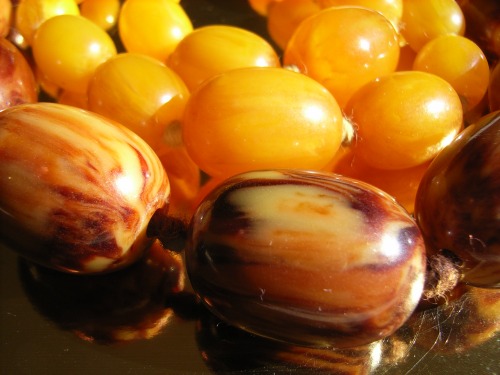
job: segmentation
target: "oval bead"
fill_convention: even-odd
[[[211,176],[229,176],[252,170],[285,168],[310,169],[318,170],[324,168],[334,157],[342,142],[342,112],[334,97],[320,84],[306,75],[276,67],[247,67],[227,71],[209,79],[194,91],[187,102],[182,123],[182,139],[190,156],[203,172]]]
[[[462,281],[480,287],[500,287],[500,243],[498,235],[500,231],[500,110],[487,115],[474,124],[469,126],[435,158],[422,178],[416,197],[415,216],[426,242],[428,254],[431,256],[443,249],[453,253],[461,265]]]
[[[259,335],[299,345],[317,347],[348,347],[366,344],[387,337],[400,327],[414,311],[423,290],[425,263],[424,243],[418,228],[410,215],[387,194],[365,183],[333,174],[292,170],[246,172],[228,179],[212,191],[200,204],[192,219],[186,250],[186,267],[193,287],[210,310],[230,324]]]
[[[0,112],[0,234],[0,240],[15,251],[39,264],[62,271],[78,273],[95,273],[109,271],[126,266],[139,258],[152,241],[146,234],[147,226],[152,215],[159,209],[166,209],[170,191],[168,179],[160,161],[146,143],[129,130],[103,117],[73,107],[50,103],[37,103],[12,107]]]
[[[38,94],[37,85],[33,71],[27,60],[18,48],[6,38],[0,38],[0,110],[17,105],[27,103],[34,103],[38,101]]]

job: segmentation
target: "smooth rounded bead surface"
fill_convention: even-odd
[[[283,55],[283,66],[294,66],[301,72],[315,79],[327,88],[334,96],[343,109],[349,99],[360,87],[376,78],[393,72],[397,67],[400,50],[398,34],[388,19],[376,11],[359,7],[331,7],[320,11],[302,21],[296,29],[288,42]]]
[[[480,287],[500,287],[500,243],[498,235],[500,231],[500,110],[487,115],[468,127],[436,157],[423,177],[416,197],[415,210],[416,218],[426,242],[429,255],[445,250],[454,254],[461,265],[462,281]]]
[[[234,69],[248,67],[280,67],[280,58],[270,44],[262,37],[255,33],[239,27],[224,25],[210,25],[198,28],[182,39],[169,57],[167,65],[175,71],[183,80],[191,91],[195,90],[202,82],[218,74]]]
[[[34,60],[41,72],[50,82],[63,89],[78,93],[86,93],[89,81],[97,67],[108,59],[117,54],[117,49],[110,35],[92,21],[82,16],[70,15],[60,15],[45,21],[37,30],[34,36],[32,48]]]
[[[206,81],[192,93],[186,105],[182,126],[182,138],[191,157],[204,172],[211,176],[228,176],[251,170],[285,168],[310,169],[321,169],[333,159],[342,142],[342,113],[334,97],[320,84],[306,75],[280,68],[268,67],[252,67],[229,70]]]
[[[159,209],[166,209],[170,191],[169,183],[161,163],[152,150],[143,140],[127,129],[98,115],[68,106],[49,103],[19,105],[0,112],[0,241],[22,255],[39,264],[63,271],[78,273],[95,273],[109,271],[123,267],[137,260],[152,241],[146,234],[147,226],[152,215]]]
[[[403,325],[418,304],[423,288],[425,265],[425,250],[419,229],[407,212],[385,193],[365,183],[333,174],[295,170],[249,172],[232,177],[213,190],[200,204],[192,219],[186,252],[187,271],[193,287],[210,310],[230,324],[259,335],[299,345],[317,347],[349,347],[366,344],[386,337]]]
[[[19,49],[7,39],[1,37],[0,42],[0,110],[16,105],[20,104],[37,102],[38,98],[38,92],[34,74],[27,60]]]

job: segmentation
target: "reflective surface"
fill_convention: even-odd
[[[162,300],[168,320],[150,339],[139,335],[127,342],[112,340],[90,342],[75,334],[80,323],[89,327],[89,320],[82,316],[77,319],[69,319],[74,312],[74,294],[81,283],[77,280],[69,282],[67,276],[59,277],[20,260],[14,252],[0,245],[0,374],[187,374],[191,375],[210,374],[406,374],[474,375],[500,374],[499,292],[489,291],[486,296],[467,291],[445,309],[432,309],[415,314],[410,322],[388,340],[352,350],[334,351],[290,347],[254,337],[223,324],[198,305],[187,283],[182,292],[175,288],[175,278],[166,279],[166,289],[155,289],[155,279],[146,278],[156,273],[137,274],[126,277],[108,276],[122,281],[121,291],[133,291],[129,280],[144,280],[143,285],[150,285],[152,292],[143,301],[152,300],[151,306],[160,310]],[[192,16],[195,25],[218,22],[237,24],[263,32],[265,28],[261,19],[251,13],[245,0],[194,0],[181,2]],[[117,310],[89,305],[86,314],[101,315],[100,322],[115,321]],[[52,299],[33,298],[33,291],[58,292]],[[173,267],[171,275],[175,276],[179,266],[178,259],[167,257],[165,261]],[[34,268],[41,275],[46,275],[45,284],[33,284]],[[116,292],[123,299],[113,303],[119,307],[127,306],[125,293]],[[105,290],[103,295],[88,299],[94,304],[106,301]],[[139,300],[135,294],[135,307]],[[103,279],[100,285],[108,285]],[[67,301],[64,296],[73,296]]]
[[[158,277],[158,268],[144,265],[126,270],[120,275],[105,275],[96,284],[82,282],[77,275],[58,274],[35,266],[20,259],[10,250],[2,247],[0,251],[0,331],[0,374],[86,374],[90,372],[101,374],[145,373],[150,374],[419,374],[458,374],[479,375],[500,373],[498,354],[500,339],[500,291],[471,289],[445,308],[427,310],[415,313],[410,322],[386,340],[357,348],[338,350],[323,350],[284,345],[253,336],[222,323],[198,304],[188,285],[181,292],[182,281],[179,274],[180,260],[168,253],[160,264],[169,264],[167,277]],[[92,297],[92,288],[112,284],[120,286],[113,295],[116,300],[106,300],[106,289]],[[144,295],[135,294],[133,285],[146,286]],[[131,301],[128,311],[127,295]],[[82,298],[77,298],[75,292],[79,292]],[[119,335],[109,333],[120,331]]]

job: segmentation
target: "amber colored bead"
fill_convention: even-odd
[[[415,58],[413,69],[432,73],[444,79],[449,82],[461,98],[464,112],[467,112],[479,104],[487,92],[490,76],[488,61],[482,50],[473,42],[469,39],[465,37],[457,35],[444,35],[435,38],[424,45],[419,51]]]
[[[192,218],[185,255],[188,274],[194,289],[209,309],[230,324],[259,335],[299,345],[318,347],[349,347],[366,344],[389,336],[405,323],[420,299],[423,288],[425,265],[425,247],[418,228],[410,215],[387,194],[362,182],[332,174],[294,170],[249,172],[231,177],[209,194],[201,203]]]
[[[64,14],[75,15],[79,15],[80,13],[78,6],[74,0],[20,0],[15,9],[15,17],[14,26],[19,31],[27,45],[32,45],[34,34],[41,24],[45,21],[53,17]]]
[[[374,10],[385,16],[393,25],[396,30],[399,31],[401,25],[403,12],[403,6],[404,0],[314,0],[323,8],[335,6],[358,6]]]
[[[449,82],[433,74],[417,71],[402,71],[385,75],[366,84],[355,93],[346,106],[345,113],[356,129],[356,135],[353,145],[355,154],[373,167],[383,169],[401,169],[414,167],[430,161],[463,129],[463,110],[460,98]]]
[[[274,42],[283,50],[285,49],[287,44],[294,32],[301,22],[309,16],[314,14],[322,8],[313,0],[281,0],[271,2],[268,8],[267,21],[267,29]]]
[[[181,78],[172,70],[159,61],[149,56],[132,53],[121,53],[102,64],[97,68],[89,82],[88,95],[88,105],[89,109],[114,120],[126,126],[144,139],[155,151],[164,146],[164,134],[169,125],[179,123],[190,93]]]
[[[204,172],[211,176],[229,175],[251,170],[267,168],[289,168],[320,169],[329,163],[340,146],[342,138],[342,114],[337,103],[331,94],[319,83],[307,76],[280,68],[266,67],[234,69],[208,80],[192,93],[187,103],[183,119],[182,136],[187,149],[192,158]]]
[[[80,7],[81,15],[91,20],[105,30],[109,30],[114,27],[117,23],[121,5],[119,0],[85,0]]]
[[[168,214],[189,221],[193,211],[192,207],[200,191],[201,174],[199,168],[190,157],[186,150],[183,146],[176,147],[166,147],[156,152],[168,176],[171,190],[171,195]]]
[[[117,50],[113,40],[106,32],[94,23],[84,17],[76,15],[60,15],[46,20],[36,31],[33,41],[33,55],[35,62],[42,73],[49,80],[60,88],[77,93],[85,93],[87,89],[89,80],[97,67],[108,59],[116,55]]]
[[[182,7],[178,2],[170,0],[151,0],[147,1],[141,0],[126,0],[122,5],[118,21],[118,28],[121,41],[128,52],[139,53],[153,57],[163,62],[165,62],[176,46],[186,35],[193,31],[193,26],[191,20]]]
[[[429,162],[410,168],[392,170],[390,169],[383,169],[372,167],[364,162],[361,158],[357,158],[352,151],[342,157],[330,171],[349,177],[360,180],[375,186],[380,189],[393,196],[409,213],[413,213],[416,194],[421,180],[429,165]]]
[[[12,4],[11,0],[0,0],[0,37],[5,37],[9,34],[11,26],[12,10]]]
[[[330,7],[322,10],[304,20],[297,28],[290,39],[284,52],[283,62],[284,66],[293,66],[301,72],[315,79],[327,88],[334,96],[343,109],[350,97],[363,85],[376,78],[392,72],[396,69],[399,56],[399,38],[398,34],[390,22],[384,16],[377,12],[369,9],[357,7]]]
[[[239,27],[224,25],[211,25],[196,29],[181,40],[169,57],[167,63],[183,80],[191,91],[195,89],[205,80],[228,70],[247,67],[277,67],[281,65],[279,56],[270,44],[263,38],[257,34]]]
[[[402,23],[401,32],[406,42],[417,52],[429,41],[441,35],[463,35],[465,31],[465,17],[458,3],[454,0],[428,0],[424,1],[418,0],[404,0],[403,5]]]

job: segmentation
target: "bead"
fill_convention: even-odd
[[[186,251],[186,268],[193,287],[211,311],[231,324],[255,334],[299,345],[315,347],[348,347],[366,344],[390,335],[408,319],[419,301],[423,287],[425,264],[424,245],[418,228],[411,217],[388,195],[370,185],[333,174],[292,170],[249,172],[229,178],[202,201],[192,218]]]
[[[100,116],[71,107],[53,103],[39,103],[15,106],[0,112],[0,241],[24,256],[39,264],[63,271],[77,273],[94,273],[111,271],[125,266],[137,260],[152,241],[146,234],[148,222],[157,209],[166,209],[170,191],[169,182],[160,161],[146,143],[127,129]]]
[[[16,46],[6,39],[1,37],[0,42],[0,110],[16,105],[26,103],[32,103],[37,102],[38,92],[34,74],[27,60]]]
[[[476,123],[468,127],[435,158],[422,178],[416,198],[415,209],[415,217],[425,239],[429,256],[438,253],[443,249],[455,255],[460,266],[463,281],[476,286],[485,287],[500,287],[500,245],[498,235],[500,228],[500,113],[499,111],[487,115]]]

